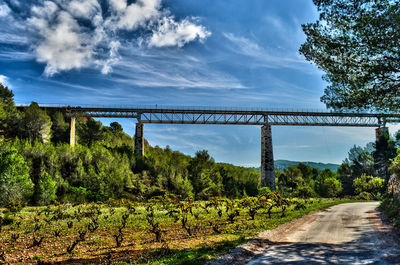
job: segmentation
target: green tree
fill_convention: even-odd
[[[388,181],[390,176],[389,169],[391,164],[391,160],[396,156],[396,143],[394,139],[390,136],[388,131],[381,134],[375,144],[375,150],[373,153],[375,164],[375,168],[378,174],[378,176]]]
[[[374,175],[376,174],[374,157],[373,156],[374,149],[369,144],[364,148],[357,146],[353,146],[350,150],[348,154],[348,158],[345,159],[338,169],[338,179],[342,182],[343,186],[343,195],[354,195],[354,190],[353,183],[354,179],[364,174],[370,175]]]
[[[101,141],[103,137],[103,127],[101,123],[102,122],[97,121],[92,118],[88,118],[85,124],[84,122],[79,122],[77,130],[78,137],[79,139],[79,143],[89,146],[98,141]]]
[[[57,143],[62,142],[67,143],[69,140],[69,125],[65,120],[64,115],[60,112],[55,112],[51,115],[52,123],[52,128],[51,126],[52,132],[52,142]]]
[[[115,134],[121,133],[123,132],[123,128],[122,128],[121,124],[120,124],[117,122],[112,122],[111,124],[110,122],[110,127],[114,135]]]
[[[322,184],[322,196],[327,197],[337,197],[340,193],[342,190],[342,186],[340,181],[334,177],[327,177],[329,178],[325,178]]]
[[[315,185],[315,189],[318,194],[323,197],[335,197],[342,191],[342,187],[341,183],[336,177],[336,173],[335,173],[328,169],[324,169],[326,170],[321,171],[318,176],[317,176]]]
[[[194,191],[196,194],[201,192],[205,187],[204,182],[206,179],[203,173],[206,173],[206,171],[210,171],[214,165],[214,161],[211,156],[210,156],[206,150],[201,150],[203,151],[198,151],[195,156],[190,162],[189,167],[188,165],[189,177],[190,179],[194,189]],[[206,176],[209,176],[209,173],[207,173]]]
[[[19,200],[27,202],[33,193],[33,184],[29,176],[29,169],[23,157],[18,152],[15,148],[11,147],[7,151],[0,154],[0,205],[4,205],[3,206],[12,200]]]
[[[40,178],[38,182],[37,187],[35,187],[36,193],[36,199],[35,197],[36,204],[41,205],[47,205],[57,198],[56,194],[57,188],[57,184],[53,179],[51,175],[50,175],[46,172],[44,172],[42,176]]]
[[[25,137],[28,137],[30,139],[37,139],[45,143],[50,141],[51,135],[51,128],[52,124],[51,119],[46,113],[45,111],[41,110],[38,104],[33,101],[30,106],[25,109],[24,126],[25,124]]]
[[[301,46],[300,51],[308,60],[314,63],[327,74],[323,77],[329,84],[321,100],[329,107],[338,108],[369,108],[391,110],[398,110],[400,105],[399,91],[400,87],[400,5],[398,0],[367,0],[363,1],[355,0],[312,0],[321,14],[316,22],[303,25],[303,30],[307,37],[306,42]]]
[[[13,100],[14,95],[12,91],[5,86],[0,83],[0,135],[4,135],[7,138],[18,136],[22,136],[22,117],[18,110],[17,110]]]
[[[193,195],[192,190],[193,192],[193,188],[190,182],[187,178],[182,177],[182,175],[178,174],[172,178],[171,183],[173,187],[173,191],[175,194],[182,195],[183,198],[189,197]]]
[[[297,166],[297,167],[301,172],[304,180],[309,184],[316,176],[317,170],[303,163],[299,163]]]
[[[354,191],[353,184],[354,179],[353,172],[348,159],[345,159],[339,167],[337,171],[338,175],[338,177],[340,180],[342,184],[343,190],[343,195],[354,195]]]
[[[291,189],[291,192],[295,191],[296,188],[304,183],[304,181],[302,173],[300,169],[294,166],[290,166],[284,170],[284,174],[283,175],[285,178],[283,185],[285,185]]]

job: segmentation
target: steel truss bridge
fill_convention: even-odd
[[[173,107],[141,106],[125,108],[109,107],[52,106],[43,104],[39,106],[45,109],[64,112],[70,117],[97,117],[120,118],[132,118],[136,119],[141,123],[170,124],[210,124],[233,125],[270,125],[311,126],[334,126],[357,127],[384,127],[386,122],[400,122],[400,114],[375,113],[359,112],[333,112],[298,110],[272,110],[256,108],[221,108],[217,109],[200,107]],[[21,109],[26,106],[20,106]]]
[[[39,104],[40,108],[52,111],[59,111],[63,112],[71,119],[70,134],[70,142],[71,146],[75,146],[75,122],[77,117],[133,118],[137,120],[135,135],[135,154],[144,156],[144,124],[199,124],[234,125],[261,125],[261,179],[262,185],[268,186],[275,191],[275,181],[271,125],[286,126],[331,126],[354,127],[376,127],[376,135],[377,139],[384,131],[387,131],[386,123],[396,122],[400,122],[400,113],[340,112],[314,111],[300,110],[277,110],[258,108],[223,108],[187,107],[147,106],[123,107],[69,106],[43,104]],[[20,105],[17,107],[21,109],[27,107],[27,105]]]

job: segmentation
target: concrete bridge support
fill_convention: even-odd
[[[70,146],[73,147],[75,146],[75,131],[76,117],[71,117],[70,130]]]
[[[271,125],[265,125],[261,127],[261,185],[264,186],[270,187],[271,191],[276,191],[275,180],[274,164],[273,151]]]
[[[135,140],[135,154],[140,156],[144,156],[144,124],[139,122],[140,123],[136,123]]]

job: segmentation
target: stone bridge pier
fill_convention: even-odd
[[[261,186],[265,186],[269,187],[272,191],[276,191],[275,178],[274,164],[273,149],[272,138],[271,125],[267,124],[261,127]]]
[[[136,123],[135,137],[135,154],[140,156],[144,156],[144,124],[140,122],[138,123]]]

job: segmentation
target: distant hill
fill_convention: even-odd
[[[311,162],[310,161],[304,162],[297,161],[281,160],[275,160],[274,163],[275,168],[280,170],[284,170],[288,167],[291,166],[295,166],[301,163],[305,164],[313,168],[319,169],[320,170],[329,169],[335,172],[336,172],[339,166],[338,164],[327,163]],[[259,171],[260,171],[260,167],[256,168],[252,168]]]

